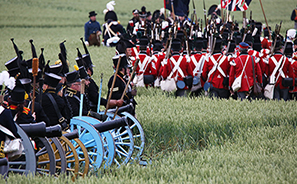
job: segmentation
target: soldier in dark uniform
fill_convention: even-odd
[[[60,79],[62,78],[57,75],[52,73],[45,73],[44,86],[43,85],[44,92],[42,95],[42,106],[46,114],[50,121],[50,124],[47,124],[47,126],[51,126],[54,125],[59,124],[61,125],[63,129],[67,128],[69,120],[70,120],[70,116],[68,108],[63,98],[56,93],[56,88],[59,83]]]
[[[118,23],[118,21],[116,13],[113,11],[108,11],[105,15],[105,22],[106,22],[103,26],[103,33],[104,45],[107,46],[115,46],[119,39],[120,39],[119,36],[125,32],[125,31],[122,25]]]
[[[13,118],[10,110],[6,108],[1,105],[0,106],[0,124],[9,130],[15,135],[13,136],[17,136],[17,129],[13,120]],[[3,154],[4,143],[6,135],[6,134],[1,131],[0,132],[0,158],[4,158],[5,156],[4,152]]]
[[[135,9],[132,11],[133,17],[130,21],[129,19],[129,21],[126,29],[128,34],[131,36],[133,34],[133,30],[136,23],[139,22],[139,10]]]
[[[125,54],[121,54],[113,57],[114,68],[115,67],[117,67],[117,64],[119,60],[120,55],[121,57],[121,58],[118,72],[116,78],[114,86],[112,92],[111,99],[115,100],[119,100],[124,92],[127,82],[124,78],[126,78],[123,76],[127,75],[127,69],[129,66],[128,62],[127,61],[126,56]],[[127,91],[125,92],[123,104],[117,103],[117,106],[126,105],[131,103],[136,106],[136,102],[135,102],[133,97],[136,95],[136,90],[132,90],[128,92]],[[108,98],[111,92],[111,89],[114,76],[114,75],[109,79],[108,86],[108,92],[107,96]],[[131,114],[133,115],[136,113],[134,112]]]
[[[25,98],[25,92],[24,88],[18,85],[16,85],[14,89],[13,89],[9,98],[8,99],[9,108],[11,109],[12,116],[14,117],[14,121],[19,124],[24,124],[31,123],[35,122],[34,117],[33,117],[31,112],[30,109],[24,106],[25,101],[24,96]]]
[[[72,113],[73,116],[79,116],[80,107],[81,99],[81,92],[80,94],[81,88],[81,80],[79,76],[79,71],[74,71],[66,74],[66,82],[68,87],[67,88],[66,93],[65,95],[70,105],[70,106]],[[85,116],[90,116],[100,120],[105,121],[107,117],[103,114],[99,114],[93,111],[91,111],[88,98],[84,95],[83,98],[83,102],[82,115]],[[89,82],[85,83],[88,84],[88,83]]]
[[[96,15],[98,15],[94,12],[96,11],[91,11],[90,13],[89,11],[89,16],[90,20],[89,21],[85,23],[84,27],[85,31],[85,43],[88,47],[89,45],[89,38],[91,34],[96,34],[97,36],[97,34],[101,35],[101,27],[99,22],[97,21],[96,20]]]

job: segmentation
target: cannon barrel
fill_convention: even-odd
[[[53,126],[47,127],[46,128],[46,137],[51,138],[55,137],[59,137],[62,136],[62,130],[61,125],[58,124]]]
[[[78,130],[77,129],[75,130],[74,131],[69,133],[63,134],[63,136],[70,140],[77,138],[79,138]]]
[[[101,123],[93,125],[100,133],[103,132],[104,132],[114,129],[119,128],[123,126],[126,126],[127,125],[126,118],[124,117],[122,118],[117,119],[109,121],[108,121]]]
[[[19,125],[29,137],[45,137],[46,135],[46,126],[45,122],[40,122],[38,123],[23,124],[19,124]]]
[[[119,108],[118,113],[119,114],[123,112],[129,112],[131,115],[131,113],[133,110],[133,106],[130,102],[130,104],[123,106]],[[115,113],[116,111],[116,109],[109,109],[108,112]]]
[[[0,158],[0,166],[7,166],[8,165],[8,161],[7,158]],[[1,173],[0,172],[0,174],[1,174]]]

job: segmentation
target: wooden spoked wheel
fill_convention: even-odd
[[[55,137],[56,138],[50,138],[49,141],[54,151],[55,159],[56,163],[56,167],[55,176],[60,176],[58,175],[62,174],[66,172],[67,165],[66,167],[66,157],[65,152],[59,140]]]
[[[79,169],[80,167],[78,174],[83,177],[88,173],[90,164],[88,156],[88,152],[86,148],[82,142],[77,138],[72,140],[71,141],[75,148],[78,155],[79,161]]]
[[[66,166],[67,164],[66,172],[67,174],[71,174],[73,175],[72,180],[76,180],[74,179],[78,176],[79,170],[79,160],[78,155],[75,148],[71,142],[66,137],[62,136],[59,139],[63,148],[65,152],[66,160]]]
[[[36,154],[37,164],[37,173],[41,174],[42,175],[51,175],[55,174],[56,169],[56,165],[54,152],[52,147],[47,138],[39,137],[37,137],[33,139],[35,142],[37,150]]]

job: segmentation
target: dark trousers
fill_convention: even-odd
[[[229,99],[230,95],[230,91],[226,89],[221,89],[213,87],[210,87],[210,96],[213,97],[228,99]]]
[[[279,85],[275,87],[274,90],[274,95],[273,99],[281,100],[282,99],[285,101],[287,101],[289,96],[289,91],[288,87],[287,89],[280,89]]]

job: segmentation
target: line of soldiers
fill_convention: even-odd
[[[61,52],[58,55],[59,59],[54,64],[50,65],[50,61],[45,63],[42,47],[40,56],[38,57],[32,40],[30,40],[32,53],[32,58],[28,60],[23,59],[22,55],[24,51],[20,51],[12,38],[12,42],[17,56],[5,63],[7,70],[0,73],[2,81],[7,88],[2,89],[2,106],[11,111],[13,121],[19,124],[31,123],[44,121],[48,127],[58,124],[62,125],[62,129],[67,130],[72,117],[81,115],[86,116],[90,116],[105,122],[107,116],[103,113],[98,111],[100,105],[111,108],[119,107],[130,103],[129,99],[114,98],[109,100],[101,97],[99,100],[99,87],[92,78],[93,72],[93,66],[91,58],[83,39],[81,39],[86,54],[82,54],[77,47],[78,56],[76,59],[75,71],[69,71],[69,63],[67,59],[67,52],[65,46],[65,41],[59,44]],[[86,84],[83,89],[82,84]],[[85,93],[81,94],[82,89]],[[82,108],[79,107],[82,103]]]
[[[281,24],[276,26],[276,30],[272,32],[270,27],[265,26],[251,18],[245,22],[244,26],[240,29],[237,22],[228,17],[226,21],[222,21],[219,16],[214,10],[209,12],[210,19],[205,21],[206,23],[203,29],[202,20],[197,19],[195,12],[191,15],[191,19],[185,16],[175,16],[172,12],[167,18],[163,12],[157,9],[149,19],[147,13],[143,7],[141,12],[137,10],[133,10],[133,17],[129,22],[127,26],[127,33],[121,34],[120,39],[116,45],[117,53],[124,53],[133,66],[139,58],[139,61],[133,81],[135,86],[158,87],[166,91],[174,91],[177,96],[195,95],[196,96],[205,93],[216,97],[228,99],[230,97],[243,99],[250,98],[268,98],[264,96],[266,84],[274,85],[273,93],[273,99],[281,99],[286,100],[295,98],[297,90],[295,86],[295,82],[297,51],[296,29],[287,30],[285,38],[280,33]],[[235,79],[241,77],[240,88],[235,90],[232,87]],[[260,88],[261,92],[255,92],[254,85]]]

